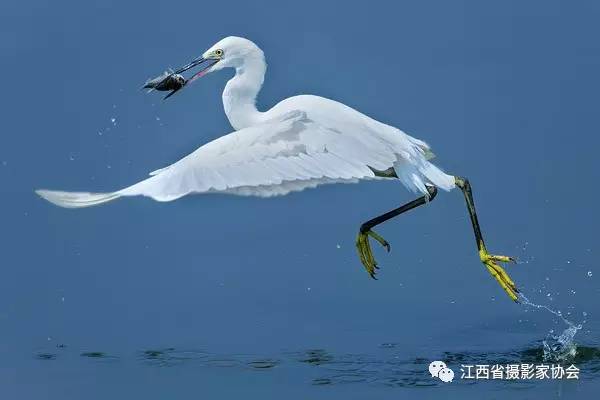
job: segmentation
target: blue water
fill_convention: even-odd
[[[0,384],[2,399],[211,398],[485,398],[521,399],[590,398],[600,390],[598,272],[597,150],[600,146],[597,100],[600,83],[599,7],[596,2],[518,1],[494,2],[350,2],[342,9],[335,3],[308,1],[293,6],[277,2],[144,2],[8,1],[0,4],[0,43],[3,84],[0,148]],[[189,61],[225,35],[249,36],[265,50],[269,67],[259,106],[264,109],[293,94],[312,93],[334,98],[431,143],[440,167],[471,179],[482,228],[491,252],[519,257],[520,262],[506,268],[530,302],[544,307],[511,303],[479,261],[461,193],[440,193],[433,203],[385,224],[378,230],[393,246],[390,254],[374,249],[381,268],[378,281],[370,280],[355,255],[354,239],[361,222],[414,198],[402,186],[388,182],[325,187],[275,199],[198,196],[163,205],[146,199],[129,199],[90,209],[64,211],[34,196],[34,188],[105,191],[128,185],[230,130],[219,97],[229,72],[209,75],[165,103],[138,90],[145,79]],[[461,381],[460,364],[541,363],[555,360],[581,368],[580,381]],[[430,378],[428,364],[441,359],[456,372],[455,381],[447,384]]]

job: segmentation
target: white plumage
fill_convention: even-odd
[[[317,96],[304,95],[287,98],[265,113],[256,109],[255,100],[263,81],[266,68],[263,52],[253,43],[243,38],[227,37],[216,44],[202,56],[216,60],[215,54],[222,55],[209,71],[230,67],[236,68],[236,74],[227,84],[223,94],[224,108],[230,122],[236,131],[205,144],[189,155],[171,165],[153,172],[150,177],[129,187],[110,193],[69,192],[38,190],[39,195],[57,205],[70,208],[88,207],[126,196],[147,196],[159,201],[171,201],[189,194],[214,192],[267,197],[285,194],[330,183],[348,183],[371,179],[385,179],[376,176],[372,169],[385,170],[392,167],[400,180],[408,189],[427,195],[426,183],[450,191],[455,185],[454,177],[446,174],[428,160],[432,154],[427,144],[406,134],[398,129],[379,122],[343,104]]]

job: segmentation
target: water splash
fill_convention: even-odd
[[[582,324],[576,324],[565,318],[561,311],[554,310],[545,305],[536,304],[530,301],[524,294],[520,293],[519,300],[522,304],[539,309],[544,309],[561,319],[568,327],[559,335],[554,335],[552,330],[543,342],[543,360],[547,362],[565,362],[573,360],[577,354],[577,346],[573,339],[578,331],[582,329]]]

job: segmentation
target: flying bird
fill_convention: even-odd
[[[374,231],[374,227],[403,213],[434,200],[439,189],[447,191],[457,188],[463,192],[474,233],[480,260],[512,300],[518,301],[519,292],[515,284],[499,263],[514,262],[514,258],[488,253],[476,214],[471,186],[468,179],[446,173],[431,162],[433,155],[428,144],[393,127],[373,119],[339,102],[313,95],[300,95],[285,99],[267,111],[261,112],[256,108],[256,98],[262,86],[266,70],[265,54],[255,43],[244,38],[230,36],[219,41],[198,58],[177,70],[147,82],[150,88],[177,91],[193,80],[212,72],[227,68],[235,69],[235,76],[227,82],[222,97],[225,113],[235,131],[205,144],[179,161],[150,173],[150,177],[123,189],[108,193],[70,192],[37,189],[37,194],[55,205],[68,208],[78,208],[94,206],[124,197],[143,195],[162,202],[172,201],[189,194],[218,193],[267,197],[287,194],[324,184],[351,183],[363,180],[381,180],[400,181],[405,187],[419,195],[417,199],[363,223],[359,228],[356,245],[361,263],[373,279],[378,268],[370,244],[370,237],[390,251],[390,244]],[[196,66],[201,68],[190,80],[185,80],[180,74]]]

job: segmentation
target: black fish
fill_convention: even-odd
[[[152,90],[165,91],[172,91],[163,98],[166,99],[181,89],[186,85],[187,81],[182,75],[178,74],[170,73],[168,71],[153,79],[147,81],[143,87],[144,88]]]

